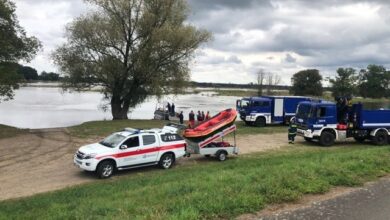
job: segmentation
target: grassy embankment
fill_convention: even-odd
[[[27,131],[24,129],[20,129],[13,127],[0,124],[0,139],[5,138],[12,137],[21,134],[25,133]]]
[[[142,129],[145,128],[160,128],[164,126],[167,122],[166,121],[152,120],[120,120],[118,121],[97,121],[87,122],[80,125],[75,126],[68,128],[72,136],[83,138],[93,136],[105,136],[119,130],[121,130],[127,127],[138,128]],[[236,122],[237,128],[237,135],[262,134],[267,134],[278,133],[287,131],[287,126],[269,126],[262,128],[247,126],[241,121]]]
[[[107,180],[96,181],[95,183],[77,186],[54,192],[46,193],[26,198],[0,202],[0,219],[97,219],[101,218],[114,219],[168,219],[231,218],[240,214],[258,211],[267,205],[286,202],[294,202],[306,194],[326,193],[333,186],[357,186],[365,182],[390,173],[390,146],[380,147],[367,146],[353,147],[340,147],[326,148],[302,146],[295,146],[284,150],[243,156],[222,162],[199,163],[195,166],[186,166],[176,167],[170,170],[161,170],[153,169],[143,172],[129,171],[128,175]]]

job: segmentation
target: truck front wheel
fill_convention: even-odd
[[[109,178],[114,172],[115,167],[113,162],[109,161],[104,161],[100,163],[99,162],[98,168],[97,166],[96,172],[98,176],[98,177],[103,179],[105,178]]]
[[[378,146],[384,145],[388,143],[387,140],[388,142],[388,136],[387,132],[382,131],[378,131],[374,137],[373,138],[373,143],[376,145],[380,145]]]
[[[159,162],[159,166],[164,169],[168,169],[171,168],[174,162],[174,158],[173,154],[169,153],[164,154],[162,157],[161,157]]]
[[[328,131],[323,131],[320,137],[319,142],[322,146],[330,146],[334,144],[335,139],[335,135],[332,133]]]
[[[266,124],[265,118],[263,117],[257,117],[255,123],[254,122],[255,126],[260,127],[264,127]]]

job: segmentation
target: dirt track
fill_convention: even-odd
[[[45,130],[34,130],[27,134],[5,139],[0,139],[0,200],[22,197],[63,188],[70,186],[87,182],[96,181],[94,176],[75,167],[72,159],[75,152],[81,145],[97,141],[98,140],[77,140],[72,138],[65,129],[47,129]],[[262,151],[272,149],[276,149],[286,145],[286,135],[284,134],[260,135],[251,135],[243,137],[237,137],[237,144],[240,148],[242,154]],[[182,165],[190,161],[197,161],[198,156],[191,159],[183,159],[178,161],[178,166]]]

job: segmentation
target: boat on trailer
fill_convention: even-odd
[[[237,111],[233,109],[227,109],[219,113],[210,119],[198,125],[194,128],[189,128],[184,130],[183,136],[191,141],[195,142],[199,142],[208,138],[209,137],[213,136],[215,134],[220,132],[234,124],[235,121],[237,117]]]

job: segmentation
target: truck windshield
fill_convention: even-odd
[[[304,118],[302,119],[311,118],[313,115],[314,111],[314,107],[313,107],[310,105],[299,105],[296,113],[296,117],[299,118]]]
[[[245,99],[241,100],[241,107],[244,108],[251,106],[250,105],[250,101]]]
[[[99,142],[100,144],[105,146],[108,147],[113,148],[119,145],[126,137],[122,135],[118,134],[113,134],[109,136],[100,142]]]

